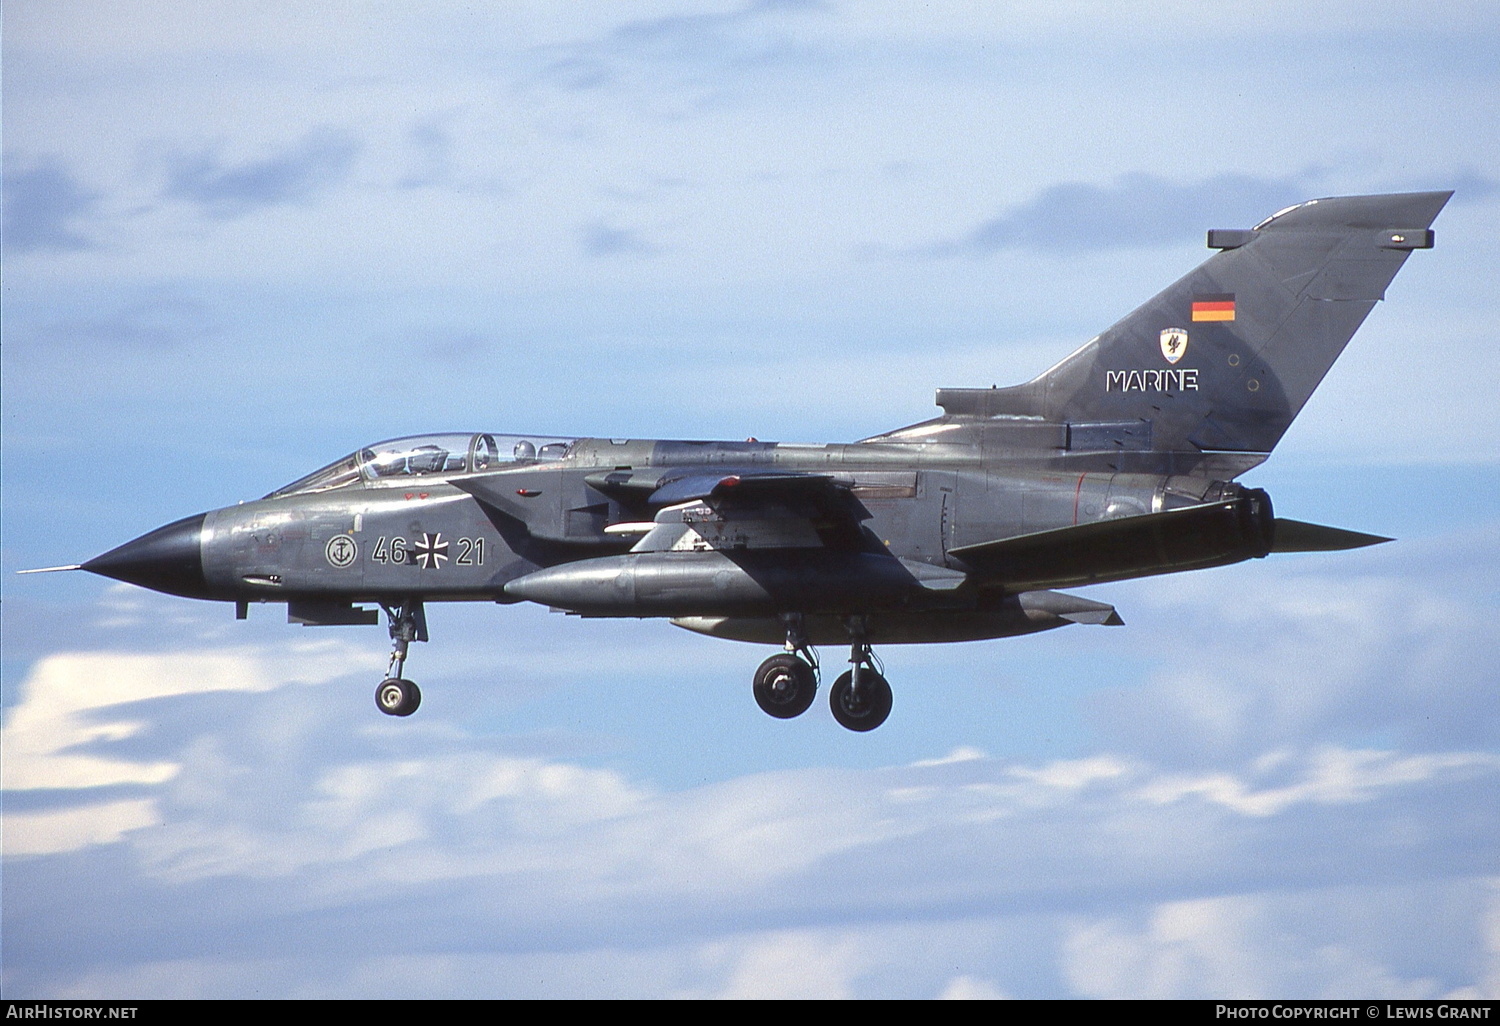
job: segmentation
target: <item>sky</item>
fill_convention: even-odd
[[[1500,300],[1500,16],[1488,2],[862,3],[10,3],[4,5],[0,708],[0,986],[7,997],[1500,997],[1500,541],[1496,315]],[[530,607],[441,606],[407,665],[425,700],[410,720],[381,717],[372,698],[389,650],[384,629],[292,627],[266,605],[238,623],[226,607],[159,595],[85,574],[15,575],[22,568],[78,563],[178,517],[260,496],[364,444],[405,434],[471,430],[574,436],[850,441],[935,415],[933,389],[1028,380],[1207,257],[1205,229],[1248,227],[1283,206],[1317,196],[1454,188],[1431,252],[1416,252],[1270,460],[1242,480],[1271,492],[1279,514],[1398,538],[1359,552],[1293,556],[1084,590],[1117,606],[1127,625],[961,645],[883,648],[895,711],[869,735],[838,729],[822,701],[796,721],[772,721],[751,700],[750,674],[767,652],[646,621],[583,621]]]

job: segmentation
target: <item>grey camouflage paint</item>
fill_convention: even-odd
[[[782,641],[784,613],[803,613],[812,644],[845,641],[850,617],[862,617],[872,643],[942,642],[1013,635],[1075,623],[1119,623],[1111,607],[1050,588],[1232,563],[1277,549],[1269,498],[1232,480],[1266,458],[1413,250],[1432,246],[1431,226],[1450,192],[1327,198],[1288,208],[1251,229],[1209,232],[1216,255],[1031,382],[1007,388],[939,390],[940,417],[851,444],[807,445],[747,442],[580,439],[561,457],[466,472],[361,480],[328,491],[274,495],[170,525],[84,564],[84,569],[177,594],[240,603],[287,602],[292,620],[309,624],[374,623],[361,604],[531,600],[592,616],[664,616],[691,630],[760,644]],[[1349,547],[1382,539],[1285,521],[1289,550]]]

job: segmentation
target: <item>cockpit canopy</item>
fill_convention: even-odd
[[[475,434],[442,434],[414,436],[384,441],[362,449],[269,494],[266,498],[331,490],[360,482],[403,481],[415,477],[456,475],[498,470],[513,466],[551,462],[564,458],[574,440],[545,437],[479,433]]]

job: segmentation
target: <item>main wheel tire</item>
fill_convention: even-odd
[[[380,711],[388,715],[402,717],[409,716],[417,710],[421,701],[421,692],[413,681],[397,678],[388,678],[380,683],[376,690],[376,704]]]
[[[806,661],[792,654],[782,653],[771,657],[764,661],[755,673],[753,689],[756,701],[763,711],[776,718],[787,719],[803,714],[815,700],[817,685],[813,669]]]
[[[830,691],[830,705],[833,716],[840,725],[852,731],[863,732],[873,730],[884,722],[890,714],[893,698],[891,689],[887,681],[872,669],[866,668],[861,673],[858,701],[854,697],[851,671],[846,671],[835,682]]]

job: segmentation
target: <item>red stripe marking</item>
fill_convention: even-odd
[[[1078,511],[1082,485],[1086,476],[1086,472],[1079,475],[1078,481],[1075,491],[1075,499],[1073,515],[1073,524],[1076,526],[1078,522]]]

